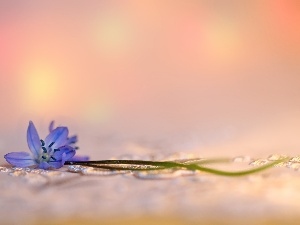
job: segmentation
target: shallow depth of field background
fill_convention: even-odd
[[[243,154],[296,153],[300,146],[300,1],[291,0],[237,1],[174,1],[168,0],[146,1],[70,1],[17,1],[0,0],[0,153],[27,150],[25,134],[29,119],[34,121],[42,137],[47,133],[48,122],[53,119],[60,125],[69,126],[71,133],[79,135],[81,150],[96,160],[142,150],[142,154],[183,151],[216,156]]]

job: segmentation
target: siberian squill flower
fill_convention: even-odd
[[[79,148],[76,146],[75,145],[77,141],[78,140],[77,135],[74,135],[70,137],[67,137],[66,145],[68,145],[72,147],[76,150]],[[89,160],[89,156],[81,155],[75,155],[70,159],[67,160],[70,161],[87,161]],[[49,126],[49,132],[51,133],[54,129],[54,121],[51,121],[50,125]]]
[[[54,168],[57,169],[62,167],[66,161],[70,160],[74,156],[76,152],[75,148],[70,145],[70,141],[68,138],[68,127],[59,127],[52,129],[48,136],[44,140],[40,139],[36,129],[32,121],[30,121],[27,131],[27,140],[28,146],[32,154],[25,152],[13,152],[9,153],[4,156],[7,162],[14,166],[21,167],[26,167],[33,166],[37,168],[44,169]]]

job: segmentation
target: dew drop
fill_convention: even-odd
[[[4,173],[12,172],[12,169],[10,168],[0,166],[0,172],[6,172]]]
[[[250,162],[254,160],[249,156],[238,156],[233,158],[233,162]]]
[[[274,154],[273,154],[269,156],[268,159],[270,161],[274,161],[281,160],[287,157],[286,155]]]
[[[138,178],[139,179],[145,179],[156,180],[167,179],[171,179],[182,176],[187,176],[194,175],[198,173],[197,171],[185,170],[178,170],[166,169],[168,170],[150,171],[135,171],[132,173],[134,177]]]
[[[46,174],[49,172],[47,170],[39,169],[33,169],[32,168],[31,173],[36,174]]]
[[[97,168],[89,167],[77,165],[72,165],[68,167],[68,171],[78,173],[80,173],[84,175],[92,175],[107,176],[121,174],[129,173],[131,171],[128,171],[112,170]]]
[[[86,167],[82,169],[81,173],[85,175],[93,175],[104,176],[108,176],[122,174],[129,173],[129,171],[112,170],[100,169],[98,168]]]
[[[17,170],[10,172],[9,175],[17,177],[24,176],[28,175],[27,174],[27,172],[25,171],[20,170]]]
[[[32,170],[29,168],[25,168],[17,167],[13,167],[12,170],[14,171],[18,171],[29,172]]]
[[[257,159],[259,160],[255,160],[250,163],[250,165],[255,166],[261,166],[266,164],[269,163],[269,160],[265,159]]]
[[[174,178],[178,176],[173,170],[168,170],[163,172],[161,171],[142,171],[136,172],[138,171],[133,172],[133,176],[139,179],[169,179]]]
[[[300,156],[295,156],[297,157],[293,157],[288,161],[296,163],[300,163]]]
[[[286,167],[289,168],[296,170],[299,170],[300,166],[300,163],[298,162],[294,163],[292,162],[288,162],[287,164],[286,162]]]
[[[68,170],[69,172],[80,173],[82,171],[83,167],[84,166],[76,165],[70,165],[69,167],[68,165]]]

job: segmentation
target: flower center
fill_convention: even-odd
[[[42,161],[48,162],[52,159],[54,161],[56,161],[56,159],[57,158],[53,157],[53,155],[56,151],[61,151],[58,149],[54,149],[53,151],[52,146],[53,146],[55,142],[49,143],[51,144],[46,147],[45,141],[44,140],[40,140],[41,142],[41,144],[43,152],[39,158],[40,163]]]

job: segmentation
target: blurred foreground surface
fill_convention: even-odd
[[[201,222],[211,224],[296,224],[299,217],[300,196],[299,191],[300,186],[299,171],[300,163],[298,161],[294,168],[280,167],[275,167],[261,173],[240,177],[224,177],[202,173],[191,172],[159,174],[147,176],[142,172],[130,172],[122,174],[103,172],[74,173],[74,169],[66,167],[58,171],[50,171],[4,167],[0,167],[0,188],[1,224],[83,224],[192,224],[197,224]],[[224,168],[234,170],[241,170],[249,168],[249,160],[247,156],[245,162],[238,160]],[[186,156],[177,153],[176,158]]]

